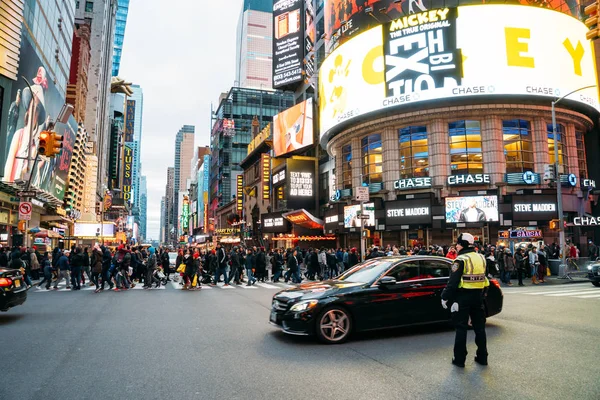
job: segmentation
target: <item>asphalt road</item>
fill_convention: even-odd
[[[0,374],[0,400],[56,399],[337,399],[600,399],[600,290],[587,284],[506,289],[503,313],[489,320],[487,327],[490,355],[488,368],[473,363],[475,351],[472,332],[469,336],[470,352],[466,368],[462,370],[450,365],[454,332],[446,326],[423,327],[356,336],[347,344],[332,346],[321,345],[308,338],[286,336],[267,323],[273,288],[204,289],[198,292],[183,292],[172,287],[162,290],[95,293],[91,291],[69,292],[30,292],[26,304],[0,315],[2,368]]]

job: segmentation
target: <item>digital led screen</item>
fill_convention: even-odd
[[[280,0],[274,2],[273,9],[273,47],[272,51],[273,63],[273,88],[280,88],[294,83],[299,82],[303,79],[302,71],[303,71],[302,65],[304,56],[303,25],[304,15],[304,4],[303,0]]]
[[[583,23],[565,14],[542,8],[513,5],[486,4],[460,7],[456,10],[447,8],[407,15],[359,34],[340,46],[325,59],[320,69],[319,90],[319,102],[321,142],[326,142],[336,126],[374,112],[430,101],[477,96],[504,96],[539,97],[549,99],[560,97],[576,89],[596,84],[594,60],[590,42],[585,37],[588,30]],[[598,111],[598,95],[595,87],[572,94],[566,97]]]
[[[489,222],[496,222],[499,220],[498,203],[498,196],[474,196],[452,197],[446,198],[445,210],[446,212],[446,222],[451,223],[466,223]]]
[[[359,217],[359,213],[361,210],[361,206],[359,203],[358,205],[344,206],[344,228],[360,228],[361,224],[361,220]],[[366,215],[370,218],[364,220],[364,226],[375,226],[375,218],[374,203],[365,203],[362,211],[363,215]]]
[[[313,114],[313,99],[308,99],[273,117],[273,146],[275,158],[297,150],[310,146],[314,143]]]

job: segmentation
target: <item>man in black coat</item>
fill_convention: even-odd
[[[107,247],[103,246],[101,247],[102,253],[102,286],[100,290],[104,290],[105,286],[105,282],[109,284],[109,290],[112,290],[114,286],[111,279],[110,274],[110,269],[112,258],[110,251]]]

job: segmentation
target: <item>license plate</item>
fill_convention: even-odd
[[[275,311],[272,311],[270,315],[270,321],[274,323],[277,323],[277,315]]]
[[[15,287],[17,288],[21,287],[21,281],[19,280],[14,280]]]

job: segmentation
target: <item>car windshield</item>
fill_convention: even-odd
[[[356,283],[367,283],[371,282],[388,269],[399,260],[395,258],[390,259],[388,258],[380,258],[382,259],[370,260],[357,265],[348,271],[339,276],[337,280]]]

